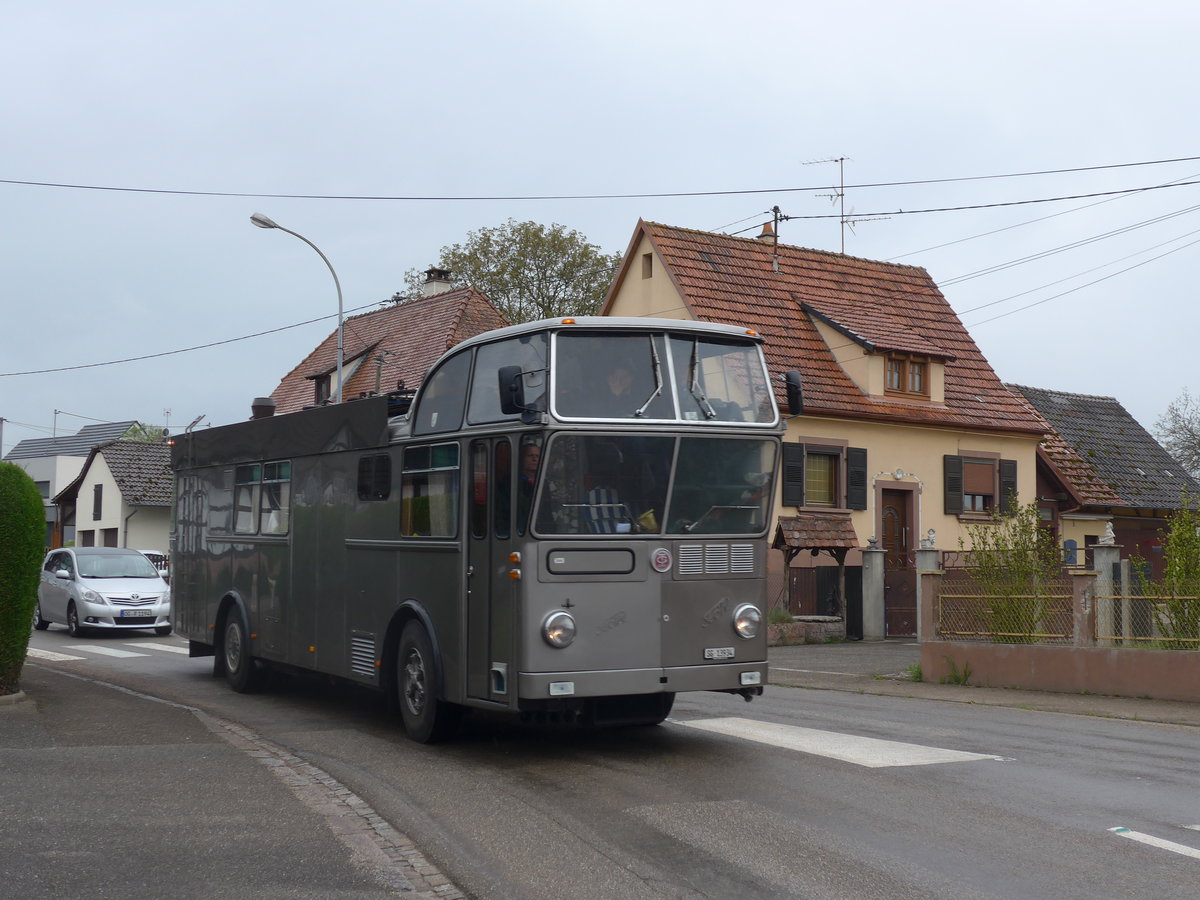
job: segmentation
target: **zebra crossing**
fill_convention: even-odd
[[[170,644],[150,641],[125,641],[118,643],[75,643],[63,645],[63,649],[54,651],[32,646],[27,647],[27,659],[54,662],[81,661],[98,657],[117,659],[128,659],[151,656],[157,653],[163,653],[188,655],[188,649],[185,643]]]

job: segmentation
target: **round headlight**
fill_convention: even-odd
[[[574,640],[576,633],[576,625],[572,616],[568,613],[561,611],[556,611],[547,616],[542,625],[543,637],[550,646],[561,649],[570,645]]]
[[[746,639],[751,639],[758,635],[762,619],[762,615],[759,609],[751,604],[744,604],[735,609],[733,620],[734,627],[739,636]]]

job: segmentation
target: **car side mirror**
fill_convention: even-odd
[[[60,569],[55,572],[55,577],[59,579],[69,580],[72,577],[69,571],[65,569]]]
[[[796,370],[787,371],[784,376],[789,413],[793,415],[801,415],[803,411],[803,396],[801,376],[800,372]]]
[[[499,367],[498,376],[501,412],[506,415],[515,415],[524,412],[527,408],[525,401],[523,375],[521,366],[512,365]]]

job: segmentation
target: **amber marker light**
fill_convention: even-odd
[[[519,551],[514,551],[510,553],[508,558],[510,563],[517,564],[521,562],[521,555]]]
[[[508,577],[512,580],[516,581],[521,580],[522,576],[520,569],[511,569],[508,574]]]
[[[561,320],[561,324],[567,325],[571,325],[576,324],[576,319],[572,318],[565,318]]]

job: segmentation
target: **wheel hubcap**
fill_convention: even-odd
[[[403,693],[406,705],[410,713],[415,716],[422,715],[426,702],[426,692],[425,675],[422,657],[416,649],[412,648],[407,656],[404,667],[404,686]]]
[[[225,639],[225,659],[227,668],[231,671],[237,671],[242,654],[242,633],[236,623],[232,623],[227,629]]]

